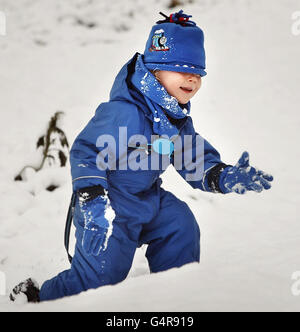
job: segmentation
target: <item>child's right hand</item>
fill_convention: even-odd
[[[104,244],[109,225],[108,221],[106,220],[104,216],[100,217],[99,216],[95,222],[89,222],[85,224],[82,242],[82,246],[87,255],[91,255],[98,256],[103,248],[104,248]]]
[[[105,217],[105,211],[107,199],[102,193],[103,188],[92,187],[90,188],[86,188],[79,192],[79,200],[80,212],[84,221],[84,226],[82,242],[82,247],[84,251],[87,255],[91,255],[98,256],[105,246],[106,238],[109,226],[109,221]]]
[[[271,188],[271,184],[269,182],[273,181],[273,176],[255,168],[249,165],[249,156],[248,152],[244,152],[236,165],[228,167],[221,173],[219,186],[223,193],[235,192],[239,194],[243,194],[247,191],[251,191],[260,192],[264,189],[268,190]]]

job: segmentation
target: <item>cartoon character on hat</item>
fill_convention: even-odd
[[[149,50],[150,51],[165,51],[169,50],[169,47],[166,46],[167,39],[164,34],[164,30],[162,29],[160,29],[155,31],[153,36],[152,39],[152,44]]]

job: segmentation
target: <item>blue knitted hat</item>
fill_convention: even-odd
[[[204,37],[203,31],[193,21],[189,21],[190,15],[185,15],[181,9],[178,13],[172,14],[168,17],[161,13],[166,18],[165,20],[156,22],[157,24],[152,27],[144,52],[144,62],[146,67],[150,70],[161,70],[192,73],[202,76],[206,76],[205,67],[205,60]]]

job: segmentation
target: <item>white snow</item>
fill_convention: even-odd
[[[193,190],[170,166],[163,177],[163,186],[188,203],[198,220],[201,230],[201,264],[193,264],[161,273],[150,274],[144,256],[146,247],[137,250],[133,266],[127,279],[118,285],[104,287],[60,300],[33,305],[9,302],[8,295],[13,287],[30,276],[41,283],[70,266],[63,245],[64,224],[71,194],[71,180],[69,167],[28,172],[26,182],[14,182],[14,177],[25,164],[35,164],[37,159],[36,142],[44,131],[51,116],[58,110],[66,112],[61,125],[71,143],[92,116],[99,103],[107,100],[112,83],[120,68],[137,51],[142,53],[152,25],[159,19],[159,11],[170,13],[166,6],[167,0],[158,1],[124,0],[120,1],[66,0],[29,0],[0,0],[0,12],[6,13],[6,35],[0,35],[0,107],[1,111],[0,178],[0,271],[6,274],[6,296],[0,295],[0,311],[270,311],[300,311],[299,282],[295,278],[300,270],[299,186],[300,140],[299,92],[300,70],[300,38],[293,13],[299,11],[298,0],[274,1],[198,1],[181,7],[203,28],[205,35],[208,74],[203,80],[201,90],[192,101],[191,113],[196,130],[220,151],[224,162],[235,165],[243,151],[249,151],[251,164],[275,176],[272,189],[261,193],[218,195]],[[44,189],[52,183],[60,187],[51,193]]]
[[[106,203],[105,208],[105,213],[104,217],[108,220],[109,224],[109,225],[105,239],[103,246],[103,250],[106,250],[108,243],[109,239],[113,232],[113,221],[115,218],[115,212],[111,205],[110,199],[109,199],[107,190],[105,190],[105,199]]]
[[[154,32],[156,34],[164,33],[164,30],[163,29],[159,29]]]

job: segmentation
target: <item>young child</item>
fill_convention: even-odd
[[[192,187],[203,191],[226,194],[232,192],[242,194],[250,190],[258,192],[271,187],[272,176],[250,166],[248,153],[244,152],[235,167],[222,162],[219,154],[208,142],[195,132],[190,114],[190,100],[200,88],[202,77],[206,75],[203,31],[181,11],[167,17],[153,26],[143,54],[136,53],[123,67],[117,76],[111,91],[109,101],[99,105],[95,115],[76,139],[70,153],[71,169],[75,196],[74,221],[76,229],[76,243],[75,252],[70,269],[62,272],[52,279],[45,282],[40,290],[32,278],[16,286],[10,296],[13,301],[21,293],[26,295],[29,302],[52,300],[102,286],[118,283],[125,279],[131,267],[136,248],[148,244],[146,255],[151,272],[158,272],[200,260],[200,233],[197,221],[186,203],[178,199],[171,193],[162,189],[160,176],[168,165],[161,165],[167,160]]]

